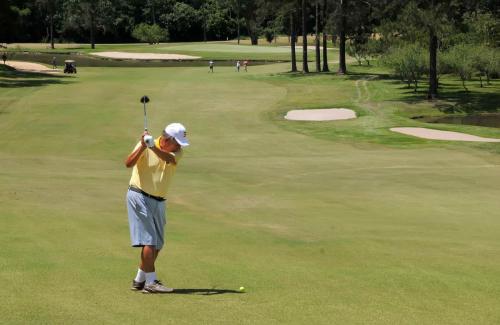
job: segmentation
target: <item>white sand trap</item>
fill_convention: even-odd
[[[61,72],[60,70],[56,69],[51,69],[42,64],[22,61],[7,61],[6,64],[7,65],[17,70],[22,71],[28,72],[47,73],[56,73]]]
[[[500,139],[486,138],[457,132],[436,130],[426,128],[410,127],[401,127],[397,128],[392,128],[389,130],[396,132],[417,137],[428,139],[436,140],[459,141],[489,142],[500,142]]]
[[[194,56],[175,54],[146,53],[117,52],[93,52],[92,55],[108,58],[121,59],[148,60],[183,60],[198,59],[201,57]]]
[[[356,114],[353,110],[342,108],[335,108],[330,109],[319,109],[297,110],[293,110],[286,113],[285,119],[289,120],[312,121],[342,120],[351,119],[356,118]]]

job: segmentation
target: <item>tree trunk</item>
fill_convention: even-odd
[[[52,49],[56,48],[54,46],[53,29],[53,17],[54,17],[52,13],[50,16],[50,37],[51,49]]]
[[[322,31],[323,59],[323,66],[322,71],[325,72],[329,72],[328,62],[327,47],[327,35],[324,31],[324,28],[326,20],[327,4],[327,0],[323,0],[322,15]]]
[[[239,1],[237,1],[237,43],[239,46],[240,42],[240,8]]]
[[[94,18],[92,14],[90,21],[90,36],[91,48],[94,49],[95,49],[95,45],[94,28],[95,28],[94,19]]]
[[[253,33],[254,34],[250,35],[251,41],[251,45],[258,45],[258,35],[257,35]]]
[[[203,36],[204,42],[207,42],[207,36],[206,29],[207,31],[206,17],[204,17],[203,26]]]
[[[328,60],[327,47],[327,34],[323,33],[323,66],[322,71],[325,72],[329,72]]]
[[[480,83],[480,87],[483,88],[483,85],[482,76],[483,75],[479,74]]]
[[[346,64],[345,51],[346,53],[345,45],[346,41],[345,30],[346,20],[344,11],[345,7],[345,4],[347,0],[341,0],[340,12],[341,18],[340,28],[339,35],[340,38],[339,43],[339,68],[338,73],[341,74],[346,74],[347,72]]]
[[[293,16],[293,12],[291,12],[290,15],[290,30],[291,36],[290,34],[291,54],[291,71],[293,72],[297,72],[296,57],[296,53],[295,49],[296,39],[294,23]]]
[[[302,43],[303,49],[303,73],[309,73],[308,65],[307,48],[307,37],[306,16],[306,1],[302,0],[302,23],[303,41],[303,45]]]
[[[437,37],[432,29],[430,30],[429,49],[429,86],[427,98],[430,100],[437,98],[438,93],[437,80],[437,51],[438,41]]]
[[[320,0],[316,0],[316,11],[315,16],[316,20],[315,31],[315,40],[316,68],[316,72],[321,72],[321,54],[320,50],[319,31],[319,10],[318,5],[319,7],[318,1]]]

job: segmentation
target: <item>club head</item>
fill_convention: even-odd
[[[141,96],[140,102],[144,104],[149,102],[149,97],[147,96],[143,96],[142,98]]]

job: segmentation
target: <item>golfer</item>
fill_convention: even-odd
[[[155,262],[164,244],[164,229],[166,222],[166,201],[169,187],[183,153],[182,148],[189,145],[185,127],[179,123],[173,123],[166,126],[161,136],[154,140],[147,132],[143,133],[141,140],[126,159],[125,164],[128,168],[133,167],[127,195],[127,206],[131,241],[132,247],[141,247],[141,260],[137,274],[132,283],[132,290],[140,290],[144,293],[168,293],[174,290],[162,284],[157,278],[155,270]]]

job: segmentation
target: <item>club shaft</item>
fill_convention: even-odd
[[[148,130],[147,121],[146,103],[142,103],[144,104],[144,130],[146,131]]]

